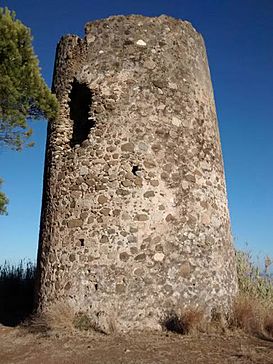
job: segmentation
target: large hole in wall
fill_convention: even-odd
[[[70,100],[69,104],[70,112],[70,118],[73,122],[73,131],[72,138],[70,143],[72,148],[73,147],[78,144],[81,145],[83,141],[87,139],[91,128],[95,126],[95,122],[90,116],[90,112],[92,101],[92,93],[86,84],[78,82],[75,78],[72,83],[72,88],[69,95]]]

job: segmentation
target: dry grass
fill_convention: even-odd
[[[177,312],[173,311],[165,315],[165,316],[161,323],[163,329],[176,333],[184,335],[194,334],[198,332],[207,333],[215,333],[222,334],[237,330],[241,330],[248,334],[262,338],[273,339],[273,310],[272,306],[267,304],[261,300],[247,295],[240,294],[234,302],[232,311],[228,316],[219,311],[213,312],[210,320],[205,316],[203,311],[198,309],[189,309],[182,311],[179,315]]]
[[[239,295],[234,302],[233,311],[230,318],[229,323],[230,328],[238,328],[243,330],[248,333],[257,335],[262,332],[263,327],[263,323],[265,315],[264,308],[261,304],[258,299],[251,298],[246,295]]]
[[[173,311],[166,315],[161,325],[167,330],[182,334],[189,334],[197,331],[206,332],[214,332],[223,333],[232,330],[242,330],[248,334],[269,339],[273,339],[273,278],[269,272],[269,268],[273,261],[266,256],[264,263],[265,268],[263,272],[253,263],[251,253],[239,251],[236,253],[237,261],[237,271],[238,277],[239,293],[234,302],[232,311],[228,316],[219,310],[212,311],[210,321],[206,320],[203,312],[199,309],[190,308],[179,313],[179,311]]]
[[[245,252],[239,251],[236,253],[237,261],[237,269],[239,289],[239,294],[234,303],[232,315],[229,320],[230,328],[239,328],[250,334],[257,336],[266,336],[273,339],[273,279],[269,272],[269,268],[273,261],[268,257],[265,258],[264,265],[265,268],[263,272],[253,263],[250,252]]]
[[[197,331],[203,331],[205,322],[204,316],[204,312],[200,309],[189,308],[181,311],[181,313],[179,313],[172,311],[166,314],[161,323],[162,327],[168,331],[169,331],[185,335],[186,334],[191,334]]]
[[[248,295],[244,294],[240,294],[234,302],[233,311],[229,321],[229,327],[232,329],[237,328],[241,329],[247,333],[252,335],[273,338],[273,309],[270,302],[266,302],[261,299]]]
[[[270,314],[265,316],[264,325],[265,332],[271,337],[273,338],[273,309],[272,311],[268,313]]]
[[[71,334],[77,331],[86,332],[96,332],[106,334],[112,334],[116,332],[115,321],[113,317],[109,317],[99,313],[95,318],[90,317],[86,312],[77,312],[66,303],[64,302],[58,302],[42,313],[33,315],[30,319],[26,321],[24,326],[32,333],[47,333],[51,332]]]
[[[49,307],[46,311],[42,312],[44,313],[39,313],[32,316],[25,324],[26,328],[27,326],[31,332],[39,332],[44,333],[50,331],[56,331],[60,332],[65,331],[66,333],[75,331],[74,321],[75,317],[75,312],[70,306],[63,302],[59,302]]]

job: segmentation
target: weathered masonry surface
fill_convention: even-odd
[[[39,251],[38,256],[40,280],[38,305],[42,310],[59,301],[66,302],[77,311],[85,312],[98,321],[103,317],[104,326],[115,316],[115,324],[121,331],[133,328],[157,328],[163,313],[183,307],[204,307],[208,313],[213,308],[228,309],[237,289],[234,254],[231,236],[221,149],[213,93],[203,38],[189,23],[166,16],[151,18],[133,15],[129,16],[116,16],[88,23],[83,39],[73,35],[64,36],[58,44],[53,87],[60,104],[59,116],[49,124]]]

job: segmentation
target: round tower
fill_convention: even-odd
[[[76,311],[86,312],[92,318],[104,317],[105,322],[115,319],[116,326],[121,330],[133,328],[157,327],[164,313],[185,307],[200,307],[208,312],[214,308],[228,310],[237,290],[236,273],[221,149],[213,93],[204,42],[200,34],[187,22],[165,16],[153,17],[133,16],[116,16],[88,23],[85,28],[85,35],[83,39],[73,35],[63,36],[57,48],[53,87],[60,104],[59,116],[49,124],[47,145],[43,202],[38,259],[39,282],[38,301],[40,311],[59,301],[66,302]]]

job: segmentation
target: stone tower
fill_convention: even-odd
[[[230,230],[222,156],[212,87],[203,38],[189,23],[166,16],[155,18],[134,15],[130,16],[116,16],[88,23],[85,28],[85,38],[69,35],[62,38],[57,49],[53,87],[60,104],[59,116],[49,124],[47,145],[43,203],[38,259],[39,277],[38,303],[41,311],[59,301],[65,301],[77,311],[85,312],[95,319],[103,317],[105,322],[115,317],[116,324],[120,330],[158,326],[162,313],[186,306],[200,306],[208,312],[214,307],[228,310],[237,289],[234,254]]]

